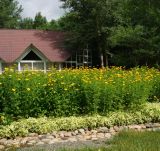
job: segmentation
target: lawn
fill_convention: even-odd
[[[47,147],[42,149],[38,149],[34,148],[30,149],[25,149],[24,151],[61,151],[160,151],[160,133],[159,131],[151,132],[146,132],[128,131],[129,132],[125,131],[127,132],[121,132],[111,140],[108,142],[106,142],[106,146],[105,144],[103,148],[94,148],[90,146],[88,148],[74,149],[58,149],[58,150],[54,148],[52,149],[51,150],[51,146],[48,150]],[[21,151],[23,150],[22,148]]]
[[[107,150],[108,151],[160,151],[160,132],[137,132],[131,131],[129,132],[122,132],[110,142],[112,147]]]

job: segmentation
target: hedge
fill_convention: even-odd
[[[64,130],[68,131],[69,130],[76,130],[80,128],[93,128],[106,126],[104,127],[110,127],[115,125],[118,126],[134,124],[138,124],[154,122],[160,122],[160,104],[158,103],[147,103],[141,110],[134,112],[123,112],[119,111],[113,112],[110,113],[105,116],[96,115],[92,116],[82,116],[78,117],[74,116],[70,117],[63,117],[59,118],[49,117],[34,118],[22,119],[18,121],[14,122],[9,125],[0,127],[0,138],[4,138],[5,137],[9,138],[13,138],[17,136],[26,136],[30,133],[35,133],[42,134],[51,133],[55,131]]]

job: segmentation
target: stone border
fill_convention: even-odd
[[[115,126],[110,128],[104,127],[100,127],[96,129],[92,130],[87,129],[89,128],[74,130],[76,131],[56,131],[50,134],[39,135],[35,133],[31,133],[26,137],[17,137],[14,139],[5,139],[7,138],[0,139],[0,150],[5,150],[9,148],[16,148],[34,146],[39,145],[43,145],[47,144],[49,145],[57,143],[73,142],[84,141],[88,141],[88,140],[92,141],[96,141],[100,139],[111,139],[114,135],[123,130],[127,130],[131,129],[141,131],[146,131],[144,130],[151,131],[160,131],[160,123],[150,123],[146,124],[135,125],[123,126]]]

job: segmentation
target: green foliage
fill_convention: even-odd
[[[20,20],[19,24],[19,28],[22,29],[32,29],[47,30],[62,30],[64,29],[60,26],[59,25],[59,20],[55,20],[47,21],[46,17],[41,15],[40,11],[39,13],[37,13],[34,19],[28,17]]]
[[[104,115],[111,111],[135,110],[140,109],[147,100],[154,101],[159,99],[159,94],[160,86],[159,84],[160,74],[158,70],[145,68],[134,68],[130,70],[124,70],[120,68],[114,67],[113,68],[95,69],[67,69],[60,71],[53,70],[47,73],[39,72],[32,72],[28,71],[19,73],[11,69],[7,69],[0,77],[0,112],[7,114],[14,117],[36,117],[44,115],[47,116],[53,116],[58,117],[63,116],[86,115],[91,114],[89,115],[97,114]]]
[[[110,64],[115,65],[133,67],[139,65],[141,66],[146,65],[154,66],[160,64],[160,42],[159,44],[160,38],[159,34],[160,30],[159,26],[160,18],[159,12],[160,10],[160,2],[151,0],[141,0],[140,2],[137,0],[90,0],[86,1],[82,0],[60,0],[64,3],[63,7],[68,9],[69,11],[62,19],[61,17],[62,28],[67,31],[68,30],[72,32],[72,38],[70,38],[70,47],[75,49],[83,49],[87,47],[93,51],[94,56],[94,60],[98,60],[92,64],[96,67],[97,63],[100,65],[100,55],[103,56],[101,62],[101,66],[108,64],[108,60]]]
[[[36,29],[45,29],[45,28],[47,24],[47,20],[45,16],[44,18],[41,14],[41,12],[38,12],[35,17],[34,20],[33,28]]]
[[[0,137],[7,137],[26,136],[30,133],[36,133],[41,134],[48,133],[52,133],[53,131],[64,130],[68,131],[69,130],[74,130],[85,127],[92,128],[107,126],[105,127],[111,127],[115,125],[120,126],[134,124],[140,124],[150,122],[160,122],[160,116],[159,118],[160,110],[160,105],[158,102],[157,104],[151,103],[152,104],[147,104],[144,108],[138,111],[134,112],[117,112],[119,111],[109,113],[105,116],[96,115],[92,116],[75,117],[69,117],[55,118],[51,117],[47,118],[48,117],[38,118],[34,118],[22,119],[16,122],[14,122],[9,125],[0,127]]]
[[[0,15],[0,28],[17,28],[19,19],[20,19],[20,14],[22,11],[22,7],[17,4],[19,3],[15,0],[0,0],[0,12],[1,10]]]
[[[70,10],[63,19],[63,20],[67,21],[64,23],[66,24],[65,29],[70,31],[73,33],[72,37],[69,42],[72,43],[69,45],[73,48],[74,47],[82,49],[86,48],[86,46],[93,51],[96,55],[96,58],[99,62],[99,58],[100,54],[102,55],[104,59],[101,63],[106,65],[108,61],[105,57],[106,55],[109,51],[109,44],[107,39],[108,39],[110,31],[110,27],[112,27],[118,24],[119,24],[120,20],[119,14],[117,13],[117,9],[119,5],[119,2],[114,0],[100,0],[102,1],[96,0],[91,0],[87,1],[79,0],[60,0],[65,3],[64,4],[63,6],[64,8],[68,8]]]
[[[21,19],[21,21],[19,23],[20,29],[33,29],[34,22],[32,18],[23,18],[25,19]]]

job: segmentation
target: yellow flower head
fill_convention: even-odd
[[[14,88],[12,88],[12,91],[15,92],[17,90]]]
[[[27,91],[30,91],[30,88],[27,88]]]

